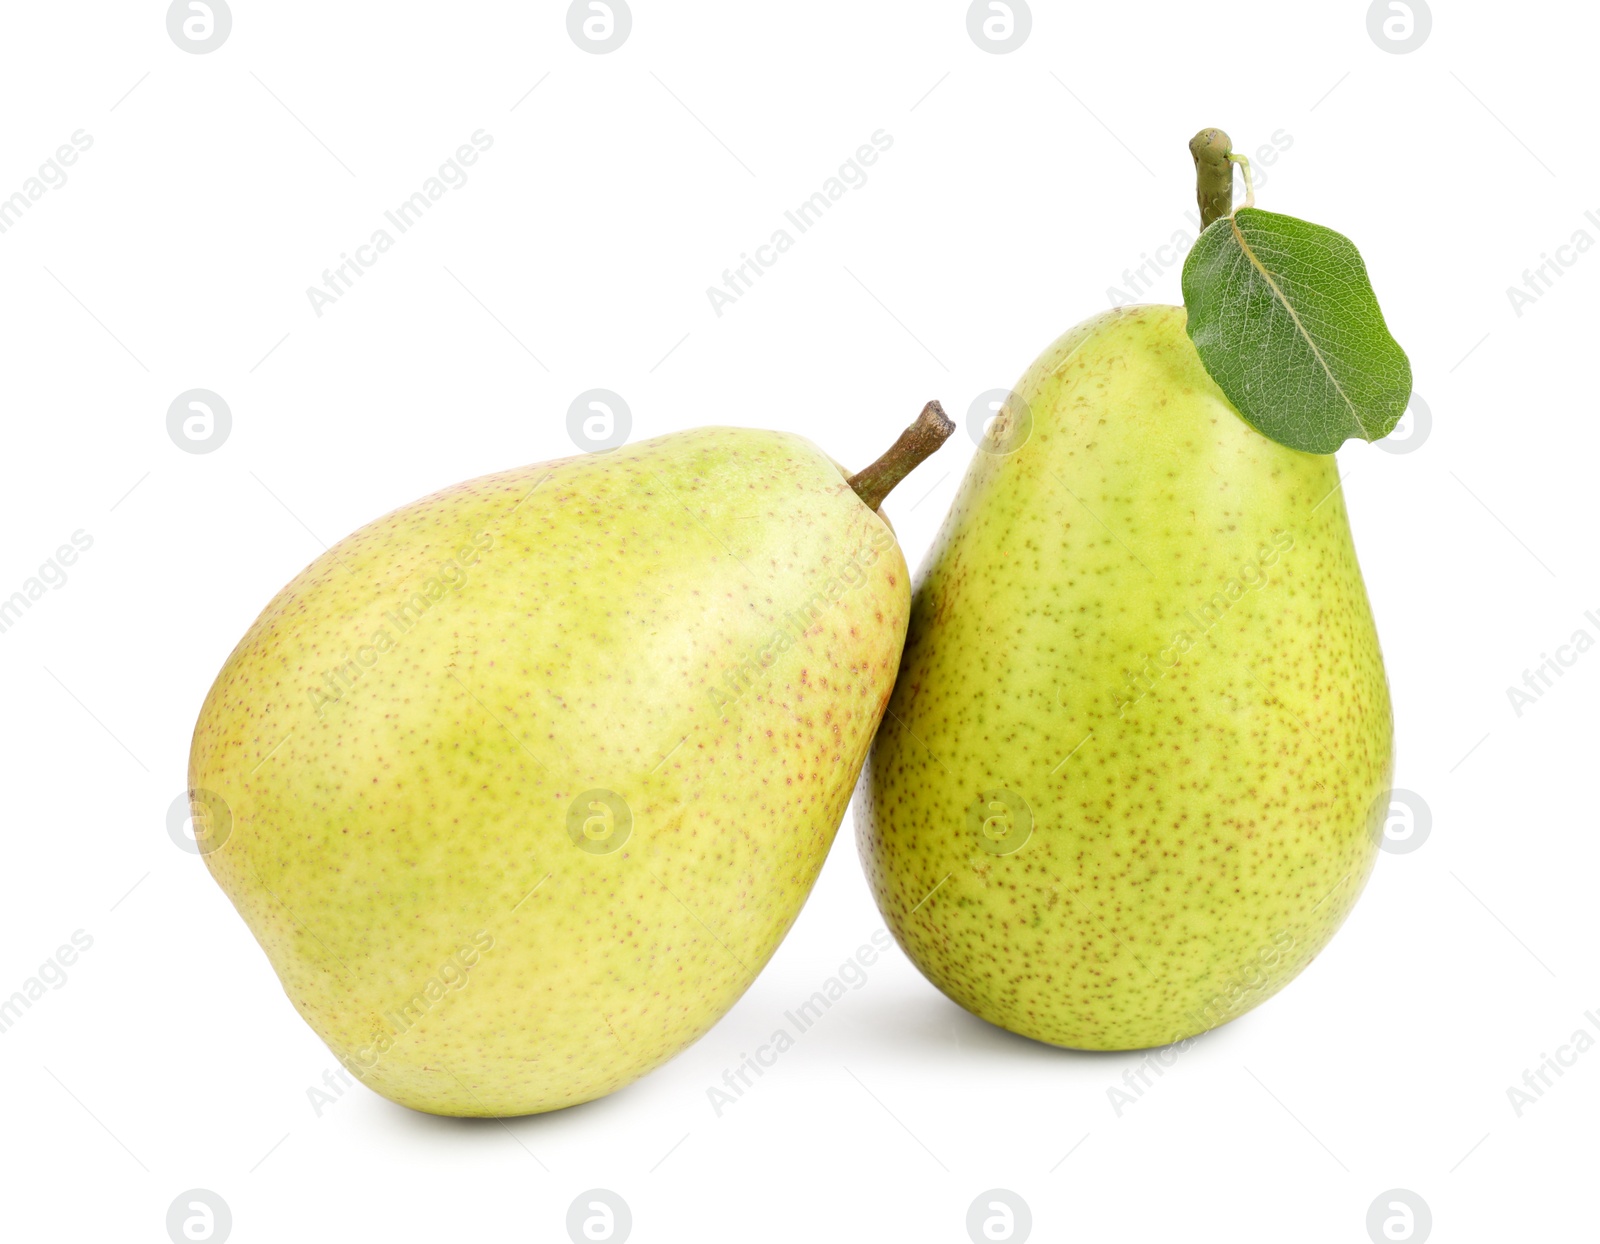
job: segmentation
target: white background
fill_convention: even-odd
[[[230,38],[208,55],[175,47],[160,3],[8,4],[0,31],[0,196],[16,191],[80,128],[94,144],[0,239],[0,347],[5,387],[0,597],[18,589],[79,528],[94,545],[0,640],[8,805],[0,997],[19,987],[79,928],[94,944],[0,1041],[6,1238],[163,1241],[173,1198],[200,1187],[227,1201],[235,1240],[566,1240],[566,1208],[586,1188],[611,1188],[631,1206],[636,1241],[965,1240],[967,1206],[992,1187],[1025,1199],[1039,1240],[1365,1241],[1373,1199],[1397,1187],[1426,1200],[1438,1241],[1580,1238],[1591,1213],[1600,1052],[1586,1054],[1518,1117],[1506,1091],[1600,1012],[1594,752],[1600,655],[1586,655],[1519,717],[1505,691],[1600,610],[1594,555],[1596,252],[1587,252],[1519,316],[1505,292],[1600,210],[1591,128],[1595,9],[1435,3],[1431,35],[1404,56],[1376,46],[1364,3],[1034,4],[1031,36],[1004,56],[968,38],[965,3],[634,4],[632,35],[609,55],[579,50],[560,3],[354,4],[235,0]],[[1338,455],[1395,696],[1399,784],[1431,810],[1432,832],[1416,851],[1385,854],[1345,930],[1289,990],[1190,1049],[1120,1118],[1106,1094],[1140,1056],[1071,1054],[1005,1034],[956,1009],[894,951],[720,1119],[706,1092],[879,927],[847,823],[795,931],[743,1000],[695,1048],[609,1100],[507,1123],[426,1118],[355,1087],[317,1116],[306,1094],[333,1065],[201,861],[168,839],[196,711],[222,660],[267,599],[328,543],[397,505],[459,479],[572,452],[564,417],[578,392],[602,386],[626,397],[636,439],[715,422],[799,430],[852,466],[874,457],[931,396],[962,417],[977,393],[1009,386],[1051,338],[1104,306],[1125,271],[1190,224],[1190,134],[1220,124],[1249,153],[1283,130],[1293,144],[1267,173],[1260,204],[1336,227],[1356,240],[1432,415],[1432,433],[1409,454],[1352,444]],[[705,293],[880,128],[894,140],[868,176],[720,318]],[[307,290],[480,128],[494,144],[431,212],[319,318]],[[903,485],[887,507],[916,566],[974,449],[961,435]],[[173,397],[201,386],[227,399],[233,431],[214,453],[182,453],[165,430]],[[1146,300],[1180,300],[1175,264]]]

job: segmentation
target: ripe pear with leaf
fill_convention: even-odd
[[[698,1039],[748,987],[794,921],[826,856],[892,687],[909,609],[909,573],[879,508],[884,496],[953,426],[933,402],[886,456],[853,478],[798,435],[711,427],[468,481],[398,509],[332,546],[270,601],[225,663],[200,712],[190,759],[191,804],[205,861],[262,946],[297,1010],[355,1076],[394,1101],[435,1114],[497,1116],[545,1111],[597,1098],[633,1081]]]
[[[1185,307],[1139,306],[1103,312],[1060,337],[1030,366],[989,427],[917,581],[899,681],[873,750],[857,816],[859,847],[876,900],[900,945],[935,985],[974,1014],[1015,1032],[1062,1046],[1109,1051],[1163,1045],[1210,1029],[1254,1007],[1301,973],[1349,914],[1375,860],[1392,771],[1392,718],[1386,676],[1331,451],[1346,435],[1381,435],[1395,424],[1409,394],[1409,368],[1384,327],[1364,272],[1346,240],[1290,218],[1234,217],[1203,178],[1221,156],[1232,192],[1226,138],[1209,132],[1196,139],[1203,211],[1215,218],[1189,259]],[[1341,319],[1329,297],[1360,312]]]

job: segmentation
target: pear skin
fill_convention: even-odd
[[[198,717],[190,763],[190,789],[206,863],[263,947],[296,1009],[355,1076],[397,1103],[439,1114],[497,1116],[547,1111],[607,1095],[669,1059],[703,1034],[744,992],[794,922],[828,852],[893,684],[909,609],[909,575],[895,538],[822,451],[796,435],[707,428],[468,481],[396,510],[336,544],[273,598],[225,663]]]
[[[1392,768],[1392,716],[1383,664],[1333,458],[1288,450],[1249,428],[1209,377],[1186,333],[1182,308],[1147,306],[1105,312],[1061,337],[1029,368],[991,427],[918,578],[900,673],[857,806],[858,844],[875,898],[899,944],[932,983],[967,1010],[1003,1028],[1059,1046],[1120,1051],[1161,1045],[1211,1029],[1260,1004],[1300,973],[1343,923],[1373,866]]]

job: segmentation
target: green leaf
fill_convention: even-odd
[[[1358,250],[1343,234],[1298,219],[1247,207],[1212,223],[1200,236],[1185,262],[1182,280],[1188,332],[1207,371],[1244,418],[1262,434],[1291,448],[1313,453],[1332,453],[1350,436],[1376,440],[1390,433],[1404,412],[1413,386],[1409,360],[1387,329]]]

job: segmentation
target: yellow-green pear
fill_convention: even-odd
[[[398,509],[334,545],[276,595],[227,659],[198,716],[188,778],[199,842],[210,869],[263,947],[296,1009],[354,1075],[393,1101],[443,1115],[503,1116],[545,1111],[603,1096],[658,1066],[702,1035],[748,987],[796,918],[826,856],[893,684],[909,608],[909,573],[877,504],[951,427],[934,402],[888,455],[853,479],[798,435],[712,427],[471,480]]]
[[[994,1024],[1055,1045],[1098,1050],[1153,1047],[1208,1030],[1261,1003],[1302,971],[1344,921],[1373,866],[1391,772],[1392,719],[1384,669],[1333,458],[1286,449],[1248,426],[1204,369],[1177,306],[1110,310],[1060,337],[1027,371],[989,429],[918,579],[898,683],[872,752],[857,815],[860,849],[875,897],[899,943],[927,977],[957,1003]]]

